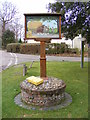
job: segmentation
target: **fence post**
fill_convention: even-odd
[[[27,71],[27,67],[24,63],[23,68],[23,76],[25,76]]]

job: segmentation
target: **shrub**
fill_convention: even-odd
[[[23,43],[25,44],[21,44],[20,49],[20,53],[25,54],[40,54],[40,44],[35,44],[27,43]]]
[[[72,48],[66,48],[65,51],[65,53],[72,53]]]
[[[54,43],[54,44],[49,43],[51,44],[46,44],[46,54],[60,54],[67,53],[78,54],[79,52],[78,48],[69,48],[67,44],[63,43],[59,44]]]
[[[54,44],[50,43],[48,44],[46,44],[46,54],[56,54],[57,50],[56,52],[56,48]]]
[[[46,51],[46,54],[57,54],[64,53],[70,50],[68,50],[68,45],[67,45],[64,43],[59,44],[55,43],[53,44],[49,44],[45,46],[49,49]]]
[[[79,49],[77,48],[72,48],[71,51],[72,54],[79,54]]]
[[[7,52],[11,52],[18,53],[20,52],[20,43],[10,43],[12,44],[8,44],[7,47]]]
[[[88,44],[85,44],[84,51],[87,52],[88,52]]]
[[[7,48],[7,52],[12,52],[12,45],[10,44],[8,44],[6,50]]]
[[[40,54],[40,44],[36,43],[33,44],[29,43],[22,43],[24,44],[16,43],[10,43],[12,44],[8,44],[7,47],[7,52],[13,52],[25,54]],[[53,43],[55,44],[51,43],[46,43],[46,54],[60,54],[67,53],[78,54],[79,52],[78,48],[69,48],[67,47],[69,46],[64,43],[59,44]]]
[[[68,45],[64,43],[61,43],[60,46],[59,53],[63,53],[67,52],[68,49]]]

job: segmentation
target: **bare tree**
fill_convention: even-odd
[[[6,25],[11,22],[12,22],[17,13],[18,10],[16,9],[16,5],[15,7],[11,2],[4,1],[6,2],[3,2],[0,8],[0,19],[2,22],[2,32],[6,31],[5,30]]]
[[[20,19],[19,18],[15,18],[12,24],[9,25],[9,29],[10,27],[11,31],[12,29],[15,34],[16,43],[17,41],[18,43],[18,39],[21,38],[21,37],[23,33],[22,34],[23,30],[23,26],[20,22]]]

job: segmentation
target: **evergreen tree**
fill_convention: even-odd
[[[18,42],[21,43],[22,43],[21,37]]]
[[[9,29],[5,31],[2,35],[2,44],[6,49],[7,44],[15,42],[15,35],[13,31],[10,31]]]

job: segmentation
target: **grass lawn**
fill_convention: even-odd
[[[47,76],[51,76],[59,78],[65,81],[66,85],[66,92],[70,94],[72,97],[72,103],[68,106],[65,108],[57,110],[51,111],[47,111],[29,110],[22,108],[18,106],[14,103],[14,98],[20,91],[20,82],[22,82],[26,78],[33,75],[35,76],[39,76],[40,74],[40,66],[39,62],[34,62],[33,66],[29,70],[29,67],[30,63],[26,63],[28,67],[27,75],[23,77],[22,74],[22,66],[15,67],[15,66],[8,69],[2,72],[2,117],[5,118],[88,118],[88,63],[86,62],[83,69],[80,68],[80,62],[47,62]]]

